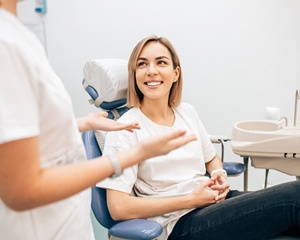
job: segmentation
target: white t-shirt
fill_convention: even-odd
[[[132,108],[121,117],[118,121],[125,122],[131,122],[135,121],[139,122],[141,129],[131,133],[127,131],[113,132],[109,132],[106,137],[104,151],[105,155],[126,149],[142,140],[151,136],[155,136],[172,131],[176,129],[185,129],[189,135],[191,132],[197,136],[197,141],[193,141],[182,147],[173,151],[166,155],[152,158],[130,168],[125,169],[123,175],[115,179],[107,179],[97,184],[98,187],[113,189],[131,194],[132,192],[139,197],[148,198],[156,198],[173,197],[187,194],[191,192],[196,188],[198,184],[208,179],[204,176],[206,172],[205,163],[213,159],[216,153],[214,148],[202,124],[194,107],[183,102],[179,107],[173,109],[175,114],[175,121],[172,127],[162,126],[153,122],[142,113],[139,108]],[[184,209],[186,210],[177,211],[151,218],[161,224],[164,228],[164,233],[158,238],[165,240],[170,233],[179,218],[193,209]]]
[[[73,112],[70,98],[61,81],[51,68],[44,50],[37,38],[24,26],[20,22],[15,16],[0,8],[0,118],[0,144],[33,136],[39,136],[40,166],[44,168],[53,166],[85,161],[86,157],[84,149]],[[0,239],[7,240],[59,240],[72,239],[89,240],[94,239],[90,217],[90,205],[91,193],[89,189],[66,199],[30,210],[21,212],[17,212],[9,208],[0,200]]]

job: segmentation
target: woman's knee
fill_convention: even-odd
[[[299,199],[300,202],[300,181],[291,181],[293,182],[288,182],[284,184],[280,185],[280,186],[282,190],[283,194],[290,196],[288,197]]]

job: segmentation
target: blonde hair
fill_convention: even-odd
[[[140,107],[141,103],[143,99],[143,93],[139,89],[136,83],[136,72],[137,60],[141,52],[145,46],[150,42],[158,42],[165,46],[169,50],[172,60],[174,71],[178,67],[179,71],[179,75],[178,80],[174,82],[170,90],[168,105],[171,107],[175,107],[179,105],[181,101],[182,91],[182,77],[179,58],[174,47],[166,38],[153,35],[143,39],[137,44],[133,50],[129,59],[128,66],[128,80],[127,103],[128,107]]]

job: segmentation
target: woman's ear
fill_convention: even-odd
[[[174,71],[174,78],[173,82],[176,82],[178,79],[180,75],[180,68],[178,65]]]

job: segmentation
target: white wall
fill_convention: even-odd
[[[194,104],[209,133],[230,136],[234,124],[240,120],[265,119],[265,106],[277,107],[281,109],[281,115],[293,119],[294,98],[295,90],[300,88],[300,1],[296,0],[168,0],[161,1],[157,0],[146,1],[138,0],[54,0],[48,1],[48,13],[42,17],[33,12],[34,0],[22,3],[23,7],[20,11],[22,18],[31,21],[45,21],[48,57],[54,69],[64,82],[73,100],[76,115],[80,116],[96,109],[87,103],[88,97],[81,85],[83,74],[82,69],[87,60],[95,58],[118,57],[128,59],[132,49],[139,40],[151,34],[167,37],[172,41],[181,57],[184,80],[184,101]],[[264,170],[250,168],[249,185],[250,190],[262,188]],[[287,181],[295,178],[271,170],[269,179],[271,184]],[[242,189],[242,177],[229,179],[233,188]],[[233,154],[229,144],[226,152],[227,160],[241,161],[240,157]]]

